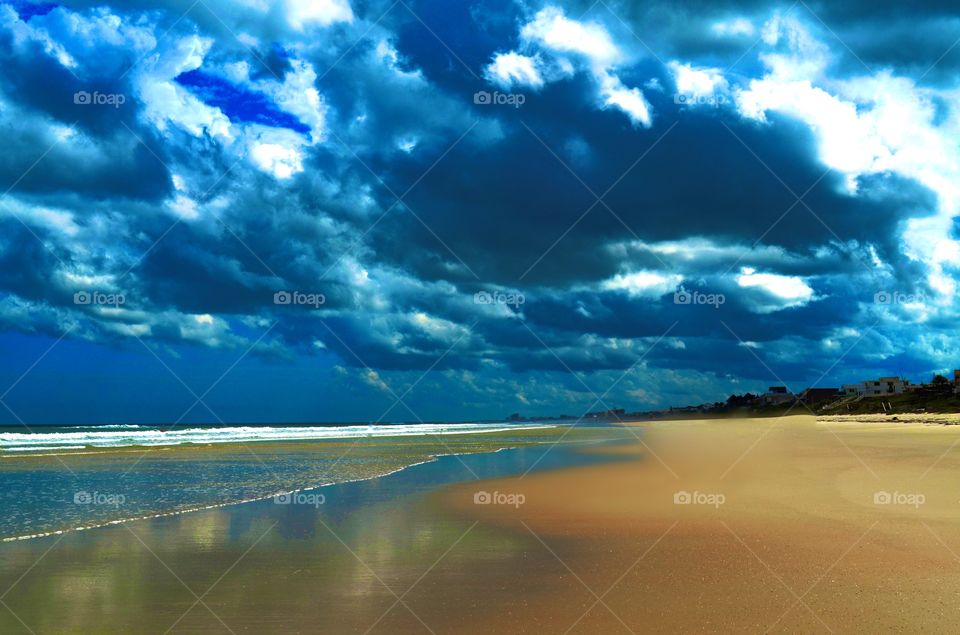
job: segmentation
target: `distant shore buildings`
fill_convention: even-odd
[[[835,401],[842,396],[842,392],[836,388],[808,388],[799,395],[799,400],[809,406],[817,406]]]
[[[899,377],[881,377],[877,380],[866,380],[858,383],[850,384],[844,384],[842,388],[843,392],[846,396],[876,396],[898,394],[911,391],[916,386],[911,386],[910,381]]]
[[[794,393],[785,386],[770,386],[763,394],[732,394],[724,403],[706,404],[681,408],[672,407],[669,411],[648,413],[653,415],[687,413],[724,413],[744,408],[765,411],[801,405],[812,411],[824,412],[842,408],[849,409],[855,403],[865,399],[877,399],[884,412],[891,410],[893,405],[879,398],[913,394],[920,400],[908,407],[922,409],[927,400],[936,400],[948,395],[960,395],[960,369],[955,369],[950,379],[942,375],[936,374],[929,383],[914,384],[904,377],[886,376],[843,385],[839,388],[829,387],[809,387],[798,393]]]
[[[763,405],[773,406],[791,402],[795,400],[796,396],[787,389],[786,386],[770,386],[767,392],[760,396],[759,398]]]
[[[799,402],[811,407],[834,401],[844,396],[844,392],[837,388],[821,388],[809,387],[798,394],[791,393],[785,386],[770,386],[768,391],[755,399],[765,406],[774,406]]]
[[[842,388],[843,394],[848,397],[875,397],[897,395],[907,393],[949,393],[960,394],[960,369],[954,369],[952,378],[948,379],[942,375],[935,375],[930,383],[913,384],[907,379],[900,377],[881,377],[876,380],[867,380],[852,384],[844,384]]]
[[[868,379],[855,383],[843,384],[841,388],[807,388],[796,396],[784,386],[771,386],[766,393],[758,396],[754,399],[764,405],[779,405],[797,400],[808,405],[816,405],[831,402],[843,398],[864,398],[890,396],[916,392],[921,393],[943,393],[952,392],[960,395],[960,369],[954,369],[952,378],[948,379],[941,375],[935,375],[930,383],[913,384],[906,378],[894,376],[887,376],[876,379]]]
[[[730,395],[727,401],[684,406],[672,406],[662,410],[629,412],[622,408],[612,408],[579,416],[564,415],[528,417],[515,413],[507,417],[507,421],[546,421],[563,420],[588,421],[620,421],[643,418],[686,418],[699,415],[721,415],[746,410],[775,413],[786,407],[788,412],[801,405],[812,411],[820,413],[832,412],[842,408],[848,411],[863,400],[870,399],[870,408],[891,412],[896,408],[911,408],[921,412],[932,402],[942,409],[945,396],[960,395],[960,369],[955,369],[951,378],[937,374],[927,383],[914,384],[902,377],[890,376],[844,384],[840,388],[828,387],[809,387],[795,394],[785,386],[771,386],[762,394],[747,393]],[[887,402],[879,398],[905,395],[902,399]],[[953,397],[949,402],[960,412],[960,403]]]

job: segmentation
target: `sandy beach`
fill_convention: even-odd
[[[842,415],[822,415],[817,417],[818,421],[825,423],[829,422],[840,423],[895,423],[941,425],[960,425],[960,413],[898,413],[896,414],[864,414]]]
[[[799,416],[776,419],[681,421],[633,424],[628,438],[612,445],[546,446],[438,459],[382,478],[324,488],[326,504],[315,507],[257,502],[0,546],[0,585],[6,588],[0,620],[3,633],[235,632],[280,633],[765,633],[956,632],[960,626],[960,498],[956,485],[960,462],[960,429],[949,426],[860,421],[826,422]]]
[[[615,449],[636,460],[505,479],[483,485],[488,490],[523,494],[523,506],[473,505],[473,486],[457,486],[440,495],[438,500],[468,517],[511,529],[520,538],[531,540],[530,553],[546,554],[555,562],[546,572],[500,581],[525,598],[523,618],[512,612],[495,623],[500,632],[776,632],[956,632],[960,625],[960,538],[959,453],[952,451],[960,439],[957,429],[898,423],[824,422],[800,416],[777,419],[691,421],[639,425],[643,441]],[[677,492],[687,492],[690,504],[674,504]]]

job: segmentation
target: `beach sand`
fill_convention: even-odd
[[[488,632],[618,633],[687,632],[903,632],[954,633],[960,631],[960,459],[959,429],[895,423],[818,422],[810,416],[775,419],[682,421],[638,425],[642,441],[613,451],[634,456],[633,461],[534,474],[482,483],[484,490],[524,495],[521,507],[473,504],[474,484],[449,488],[436,499],[468,518],[506,528],[531,542],[530,553],[551,557],[553,565],[535,573],[522,569],[499,585],[524,598],[523,611],[493,617]],[[674,504],[676,492],[687,492],[704,504]]]
[[[456,456],[383,478],[331,489],[321,510],[257,503],[5,545],[0,550],[0,587],[12,589],[1,598],[0,633],[216,633],[600,633],[954,633],[960,631],[960,451],[960,428],[901,423],[818,422],[810,416],[745,420],[675,421],[638,424],[625,444],[583,447],[580,452],[603,454],[606,461],[475,482],[462,475],[438,487],[438,478],[460,464]],[[512,460],[509,453],[463,456],[478,471],[485,462]],[[678,491],[690,494],[691,504],[674,504]],[[477,492],[486,493],[495,502],[476,504]]]
[[[847,415],[839,414],[818,416],[818,421],[823,422],[848,423],[912,423],[946,425],[960,425],[960,413],[897,413],[895,414],[859,414]]]

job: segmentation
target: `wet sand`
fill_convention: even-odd
[[[580,449],[556,448],[541,460],[542,448],[462,457],[483,480],[474,481],[453,456],[374,481],[331,487],[323,508],[255,503],[0,547],[0,594],[0,633],[234,632],[265,633],[736,633],[898,632],[957,633],[960,626],[960,454],[960,428],[892,423],[817,423],[811,416],[774,419],[657,422],[637,425],[627,444]],[[674,504],[676,493],[688,492],[691,504]],[[538,470],[520,476],[537,461]]]
[[[375,478],[442,455],[492,452],[502,448],[549,444],[564,436],[563,443],[588,441],[593,433],[603,439],[604,433],[582,428],[568,432],[561,427],[464,434],[362,437],[275,442],[189,444],[166,446],[131,446],[60,452],[54,454],[0,453],[0,523],[0,542],[84,527],[95,527],[123,520],[194,511],[271,497],[275,494],[332,483]],[[77,505],[73,497],[77,492],[98,493],[122,498],[122,505]]]
[[[481,625],[508,603],[525,601],[511,590],[499,590],[490,581],[512,578],[530,543],[497,526],[482,526],[430,503],[430,495],[449,484],[524,472],[533,465],[547,469],[607,460],[601,456],[578,453],[571,446],[543,444],[496,452],[444,457],[379,478],[323,487],[323,503],[260,501],[0,545],[0,633],[369,633],[459,633],[463,624]],[[624,429],[572,431],[563,441],[578,437],[623,438]],[[484,576],[476,576],[475,565],[483,566]]]

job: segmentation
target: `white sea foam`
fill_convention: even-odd
[[[3,447],[2,450],[9,452],[28,452],[45,451],[50,452],[60,450],[80,450],[85,449],[86,446],[80,445],[75,446],[33,446],[11,447]]]
[[[164,446],[188,444],[246,443],[272,441],[289,441],[378,437],[434,436],[515,431],[551,427],[551,425],[526,425],[495,423],[451,423],[447,424],[390,424],[334,426],[252,426],[175,428],[166,430],[154,427],[134,426],[86,427],[68,431],[42,432],[35,428],[33,432],[12,432],[0,433],[0,452],[51,452],[92,448],[111,448],[135,446]]]

